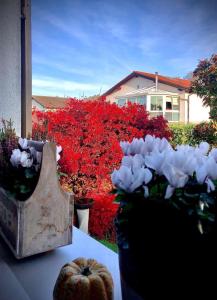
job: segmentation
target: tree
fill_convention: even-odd
[[[210,106],[210,118],[214,120],[216,120],[217,116],[217,54],[213,54],[210,59],[201,60],[196,68],[193,73],[193,78],[191,86],[190,91],[195,93],[199,96],[203,98],[203,105],[206,106]]]
[[[189,71],[183,78],[183,79],[187,79],[191,80],[193,76],[193,72],[191,71]]]

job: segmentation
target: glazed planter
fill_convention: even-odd
[[[11,249],[16,258],[20,259],[29,256],[51,250],[61,246],[67,245],[72,243],[73,202],[73,198],[71,194],[65,192],[61,189],[57,175],[56,158],[56,146],[53,142],[44,144],[30,141],[29,144],[35,147],[37,151],[42,151],[42,161],[39,179],[35,189],[30,197],[25,201],[21,201],[8,197],[4,189],[0,188],[0,234]]]
[[[205,295],[205,299],[212,299],[212,294],[216,295],[215,284],[215,276],[213,276],[212,269],[216,264],[216,228],[208,235],[202,235],[197,231],[196,220],[185,215],[172,206],[165,202],[145,199],[134,199],[133,207],[128,215],[128,221],[126,225],[120,224],[121,208],[116,218],[116,223],[119,251],[119,263],[120,269],[123,300],[160,299],[188,299],[189,295],[193,295],[193,299],[199,299],[201,295]]]
[[[92,206],[94,202],[93,199],[89,198],[76,198],[75,201],[75,206],[77,214],[78,224],[78,228],[87,234],[89,233],[88,229],[89,219],[89,210]]]

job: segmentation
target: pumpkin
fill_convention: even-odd
[[[73,261],[63,266],[58,277],[54,288],[53,295],[53,300],[113,300],[113,283],[112,276],[104,265],[100,263],[93,259],[78,258]]]

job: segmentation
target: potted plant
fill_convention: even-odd
[[[1,135],[0,144],[0,233],[14,254],[16,258],[21,258],[46,251],[68,244],[72,243],[72,227],[73,205],[73,199],[71,195],[62,191],[58,180],[57,171],[57,161],[61,148],[52,143],[37,142],[15,137],[14,133],[7,136],[8,128],[5,127]]]
[[[216,202],[217,194],[216,190],[217,170],[217,149],[210,150],[210,146],[204,141],[197,146],[181,145],[173,149],[167,140],[156,138],[148,135],[143,139],[135,139],[131,142],[120,142],[124,155],[120,168],[112,173],[112,181],[115,187],[116,201],[120,203],[116,219],[117,239],[119,250],[119,260],[122,285],[123,300],[156,299],[187,299],[192,295],[194,300],[204,294],[206,299],[211,299],[211,295],[215,294],[215,284],[210,267],[215,265],[216,259]]]
[[[89,233],[88,229],[89,219],[89,209],[93,206],[94,200],[91,198],[90,198],[83,196],[75,196],[74,201],[74,205],[76,210],[78,221],[78,225],[79,229],[88,234]]]

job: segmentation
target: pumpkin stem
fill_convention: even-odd
[[[88,267],[84,267],[82,273],[82,275],[87,276],[91,275],[93,273],[89,270],[91,269],[87,266]]]

